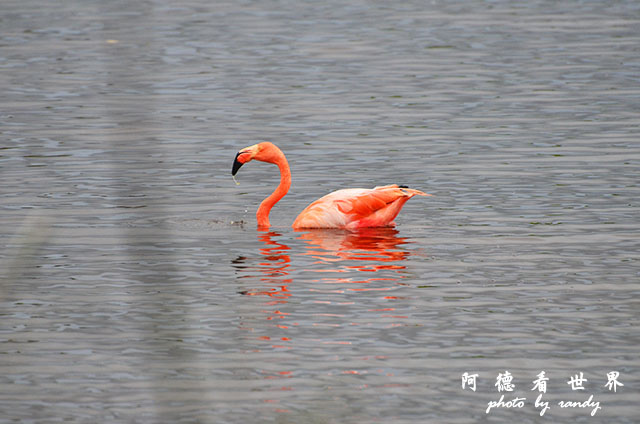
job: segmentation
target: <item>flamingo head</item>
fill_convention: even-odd
[[[263,142],[241,149],[236,156],[232,168],[232,176],[235,176],[242,165],[254,159],[265,162],[276,163],[277,159],[283,154],[280,149],[270,142]]]

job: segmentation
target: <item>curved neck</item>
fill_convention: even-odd
[[[264,200],[259,207],[256,214],[258,227],[262,228],[266,228],[270,226],[269,218],[269,214],[273,206],[286,195],[291,185],[291,175],[288,163],[284,155],[280,152],[273,162],[278,166],[281,176],[280,183],[273,193]]]

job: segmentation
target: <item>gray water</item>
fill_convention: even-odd
[[[86,422],[91,423],[316,423],[637,422],[640,414],[639,247],[640,4],[634,1],[568,2],[444,1],[350,2],[64,1],[45,5],[38,1],[4,0],[0,9],[0,246],[0,423]],[[307,204],[334,189],[401,183],[434,195],[408,201],[397,220],[397,228],[360,231],[293,231],[289,225]],[[255,161],[241,168],[236,187],[229,173],[236,151],[261,140],[276,142],[289,158],[294,179],[291,192],[272,210],[270,231],[256,231],[255,209],[278,183],[277,167]],[[542,370],[550,380],[543,398],[551,407],[541,418],[533,382]],[[526,398],[523,408],[484,410],[501,396]],[[559,400],[585,401],[592,395],[601,408],[560,408]],[[508,370],[516,390],[499,392],[496,378]],[[476,391],[461,386],[464,372],[478,374]],[[606,386],[609,371],[620,372],[616,393]],[[568,381],[583,371],[584,390],[573,390]]]

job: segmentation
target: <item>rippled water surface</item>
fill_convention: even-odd
[[[640,363],[639,239],[640,8],[638,2],[372,1],[337,2],[67,1],[52,6],[33,1],[4,0],[0,12],[0,246],[0,423],[103,422],[314,423],[637,422]],[[346,231],[293,231],[289,225],[308,203],[334,189],[400,183],[434,194],[407,202],[395,228]],[[276,166],[255,162],[241,168],[236,187],[229,173],[236,152],[261,139],[279,144],[290,161],[294,180],[291,192],[272,210],[270,231],[256,231],[255,208],[279,181]],[[543,370],[549,379],[543,398],[551,407],[541,419],[533,382]],[[501,396],[526,398],[523,408],[486,408]],[[560,408],[560,400],[586,401],[591,394],[601,408]],[[499,392],[497,376],[509,372],[516,390]],[[464,372],[478,374],[476,391],[461,386]],[[606,386],[609,371],[620,372],[616,393]],[[569,379],[583,372],[584,390],[572,390]]]

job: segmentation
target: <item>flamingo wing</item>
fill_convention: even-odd
[[[400,211],[403,205],[412,197],[416,195],[427,195],[425,192],[395,185],[380,186],[373,189],[344,189],[333,192],[315,201],[302,211],[293,224],[293,228],[338,228],[353,229],[367,227],[382,227],[395,225],[393,221]]]

